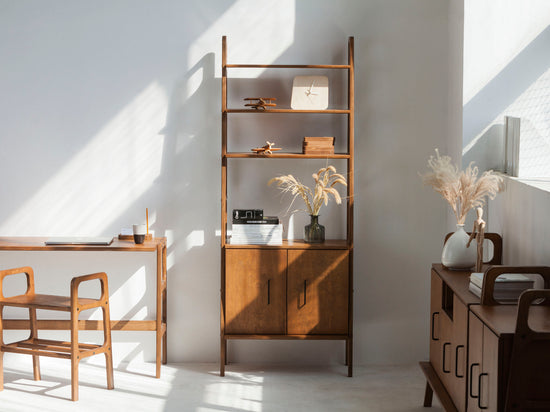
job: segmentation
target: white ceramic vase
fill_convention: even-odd
[[[457,224],[457,229],[448,239],[444,246],[442,254],[442,264],[448,268],[460,270],[470,269],[475,265],[477,256],[476,242],[472,242],[468,248],[467,246],[469,235],[465,232],[463,224]]]

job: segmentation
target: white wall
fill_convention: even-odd
[[[502,234],[504,243],[504,263],[523,265],[548,265],[548,212],[550,205],[548,178],[550,174],[550,95],[548,85],[550,81],[550,3],[542,0],[508,0],[497,2],[486,0],[466,0],[464,22],[464,165],[473,160],[483,169],[502,169],[504,141],[504,116],[521,117],[521,132],[519,166],[519,176],[524,179],[506,179],[506,190],[489,203],[488,229]]]
[[[461,87],[461,58],[462,2],[425,0],[311,1],[122,1],[84,2],[26,1],[2,3],[0,17],[0,91],[1,186],[0,235],[115,235],[121,228],[144,220],[144,209],[148,206],[155,234],[169,236],[169,361],[217,361],[219,345],[220,55],[222,34],[228,36],[231,61],[275,63],[339,63],[345,61],[347,36],[355,36],[356,53],[355,298],[355,362],[360,363],[406,363],[426,358],[428,349],[429,266],[439,258],[446,217],[446,204],[418,178],[435,146],[450,154],[459,151]],[[230,360],[244,361],[343,362],[344,347],[340,342],[230,342]],[[38,268],[37,287],[67,282],[55,270],[61,266],[86,272],[92,265],[75,256],[45,254],[31,260]],[[153,359],[152,334],[140,333],[124,335],[115,335],[115,354],[127,361],[140,356]],[[137,272],[153,276],[145,256],[130,264],[105,261],[105,271],[116,278],[117,285],[126,286],[121,279],[134,279]],[[27,254],[1,254],[0,267],[31,261]],[[145,290],[119,288],[128,301]],[[273,205],[271,197],[264,208],[279,213],[285,204]],[[264,141],[277,131],[269,126],[257,139]],[[289,84],[268,83],[288,95]],[[281,170],[268,170],[265,179],[291,166],[282,163]],[[266,73],[249,74],[273,82]]]

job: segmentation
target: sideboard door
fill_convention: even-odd
[[[348,334],[349,288],[349,252],[345,250],[288,250],[288,293],[287,298],[288,334],[300,335],[311,334]]]
[[[286,272],[287,250],[243,249],[227,249],[226,254],[226,316],[225,334],[284,334],[286,318]]]

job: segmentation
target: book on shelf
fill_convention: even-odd
[[[333,145],[334,143],[334,137],[304,137],[304,142],[310,143],[311,142],[320,142],[326,144]]]
[[[283,224],[232,224],[232,231],[230,240],[230,244],[237,245],[255,244],[256,245],[282,245],[283,237]]]
[[[517,301],[522,292],[528,289],[532,289],[534,286],[534,281],[523,274],[503,274],[496,278],[495,283],[493,296],[495,300],[502,301]],[[470,276],[469,290],[480,298],[483,285],[483,281],[484,273],[478,272],[473,272]]]
[[[275,225],[279,224],[279,218],[276,216],[264,216],[260,218],[233,218],[232,223],[235,224],[268,224]]]

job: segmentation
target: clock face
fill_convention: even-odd
[[[324,76],[296,76],[293,81],[293,85],[291,101],[291,108],[297,110],[324,110],[328,108],[328,77]]]

